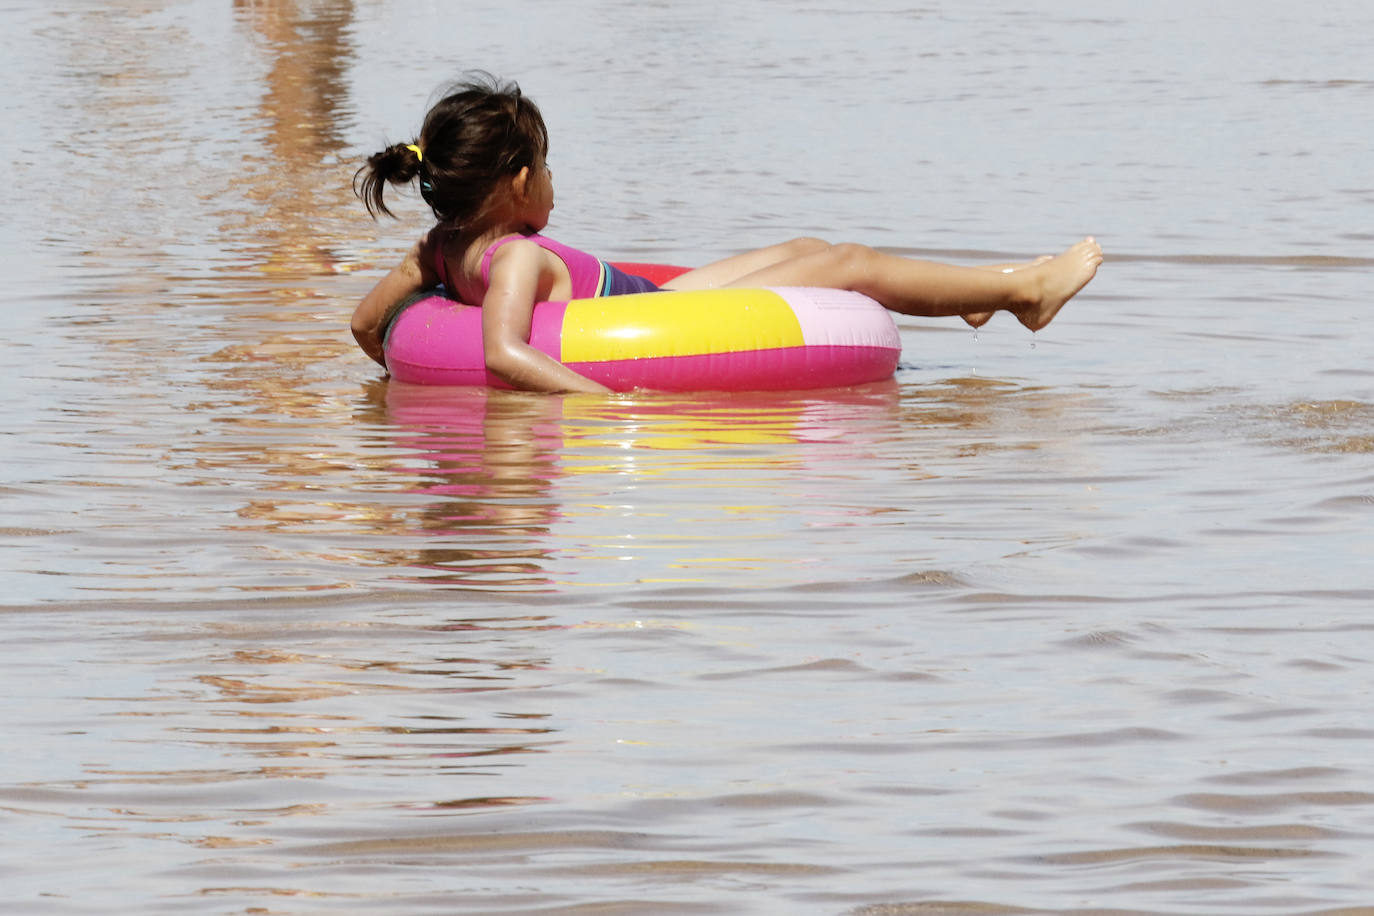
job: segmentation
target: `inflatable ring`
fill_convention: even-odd
[[[881,380],[893,375],[900,353],[900,337],[888,310],[861,294],[816,288],[725,289],[702,291],[670,291],[536,304],[529,343],[580,374],[616,390],[795,390],[845,386]],[[480,310],[434,293],[404,306],[390,322],[384,341],[385,366],[395,380],[430,385],[510,387],[483,365]],[[637,271],[660,282],[670,268]],[[653,265],[622,265],[639,269]]]

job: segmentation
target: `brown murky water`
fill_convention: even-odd
[[[1368,143],[1373,15],[1364,3],[1098,6],[748,4],[243,2],[15,3],[1,11],[7,201],[0,223],[7,395],[0,405],[0,612],[9,653],[0,684],[6,750],[0,768],[0,899],[7,913],[1248,913],[1374,913],[1374,616],[1374,350],[1366,333],[1374,234]],[[559,194],[557,235],[617,258],[693,263],[799,233],[858,239],[921,255],[982,261],[1032,255],[1096,232],[1112,256],[1094,285],[1036,340],[1006,321],[982,329],[904,320],[905,362],[890,384],[804,394],[558,397],[389,385],[350,343],[351,306],[425,223],[370,223],[348,189],[357,161],[386,140],[410,136],[434,88],[472,65],[518,78],[549,116]]]

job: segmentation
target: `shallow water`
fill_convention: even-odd
[[[1374,798],[1368,668],[1374,657],[1374,351],[1362,333],[1374,256],[1367,118],[1374,92],[1366,5],[1068,6],[597,3],[445,4],[131,1],[111,4],[10,4],[0,36],[9,203],[0,224],[8,398],[0,403],[0,613],[11,652],[0,685],[8,749],[0,768],[0,899],[9,913],[76,913],[1349,913],[1374,909]],[[1043,333],[902,319],[905,359],[893,382],[834,392],[560,397],[388,385],[348,339],[350,308],[424,224],[412,201],[402,222],[370,223],[347,186],[361,156],[412,133],[434,88],[471,65],[519,78],[551,122],[559,236],[614,257],[694,263],[799,233],[860,240],[921,256],[977,261],[1031,256],[1095,232],[1110,254],[1098,279]]]

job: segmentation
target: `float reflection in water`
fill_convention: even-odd
[[[374,388],[396,456],[388,465],[387,482],[422,500],[385,522],[391,534],[386,564],[409,571],[402,580],[460,586],[546,586],[581,580],[614,555],[616,568],[636,580],[683,576],[709,545],[713,566],[758,565],[759,538],[775,538],[777,520],[808,498],[807,481],[853,471],[899,424],[899,388],[890,381],[808,395],[780,392],[738,393],[727,398],[652,394],[616,398],[537,395],[480,388],[412,385],[392,380]],[[703,539],[695,522],[706,515],[729,523],[730,537]],[[789,480],[800,489],[779,502],[760,499],[760,493]],[[708,493],[696,491],[698,477],[713,481]],[[574,528],[584,533],[572,542],[566,535]]]

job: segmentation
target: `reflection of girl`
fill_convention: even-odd
[[[398,476],[413,476],[414,486],[406,491],[424,498],[424,504],[407,506],[394,520],[408,537],[409,549],[389,551],[391,564],[424,570],[415,581],[461,585],[549,585],[545,568],[554,551],[548,541],[550,529],[559,517],[559,506],[552,493],[552,483],[561,473],[558,456],[563,447],[563,400],[475,388],[383,384],[373,393],[385,409],[385,421],[405,459],[392,469]]]
[[[352,331],[366,353],[382,363],[381,333],[392,306],[409,295],[441,283],[460,301],[482,306],[483,351],[488,368],[517,387],[541,390],[607,391],[527,344],[534,303],[656,289],[649,281],[622,273],[596,258],[537,235],[547,224],[554,200],[551,174],[546,163],[547,132],[538,108],[513,85],[490,81],[460,84],[429,111],[416,142],[393,145],[371,157],[355,178],[355,189],[372,214],[390,213],[383,200],[384,185],[416,181],[439,222],[364,299],[353,315]],[[809,286],[852,290],[868,295],[893,311],[919,316],[962,316],[976,327],[998,310],[1008,310],[1033,331],[1049,323],[1063,304],[1091,279],[1102,259],[1099,246],[1090,237],[1057,256],[1014,268],[984,269],[954,266],[899,257],[854,244],[833,245],[814,239],[797,239],[716,262],[666,282],[664,289],[701,289],[726,286]]]

